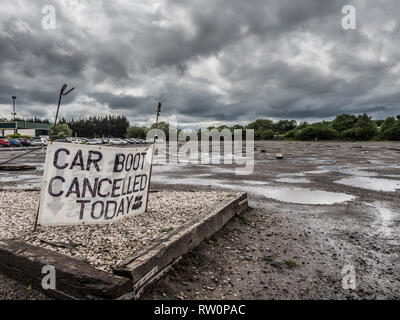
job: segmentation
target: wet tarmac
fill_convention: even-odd
[[[254,171],[248,175],[236,175],[236,164],[194,164],[187,160],[174,164],[158,164],[153,167],[152,188],[182,190],[212,189],[239,190],[248,192],[251,210],[239,219],[233,219],[217,236],[220,240],[205,243],[191,253],[146,294],[145,298],[171,299],[180,298],[195,298],[298,299],[379,299],[400,298],[400,239],[399,235],[400,207],[400,143],[288,142],[256,142]],[[8,173],[0,175],[0,188],[40,188],[43,171],[44,152],[38,152],[26,160],[19,159],[16,163],[38,165],[37,171],[24,173]],[[345,290],[342,286],[343,276],[341,272],[346,265],[354,266],[357,279],[357,290]],[[0,160],[10,156],[9,152],[1,151]],[[276,153],[283,154],[284,160],[276,160]],[[210,280],[212,276],[220,281]]]

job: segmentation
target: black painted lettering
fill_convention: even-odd
[[[133,154],[129,153],[127,157],[126,156],[125,169],[126,171],[130,171],[132,169],[133,161]]]
[[[56,177],[51,178],[50,183],[49,181],[48,192],[49,194],[54,197],[60,197],[63,193],[63,191],[59,191],[58,193],[54,193],[53,190],[53,186],[54,180],[60,180],[61,182],[65,182],[65,179],[63,177],[59,176],[54,176]]]
[[[104,214],[104,202],[102,201],[97,201],[93,203],[91,211],[91,215],[92,219],[98,220],[98,219],[102,218],[102,217]],[[97,217],[95,214],[95,208],[97,204],[100,204],[101,206],[100,214]]]
[[[109,196],[110,194],[110,192],[108,192],[105,194],[101,192],[101,189],[103,182],[107,181],[110,185],[112,182],[110,179],[106,178],[103,179],[101,179],[98,184],[98,189],[97,193],[99,196],[104,198]]]
[[[124,167],[125,155],[123,154],[116,154],[114,164],[113,172],[120,172],[122,171]]]
[[[65,197],[69,197],[70,195],[74,193],[74,195],[75,193],[77,198],[80,198],[80,193],[79,182],[77,177],[75,177],[72,182],[68,191]]]
[[[133,170],[135,171],[139,168],[140,162],[140,153],[136,153],[138,154],[135,154],[133,166]]]
[[[54,157],[53,164],[55,168],[60,169],[65,169],[68,165],[68,163],[64,163],[64,164],[60,166],[58,163],[58,160],[60,152],[64,152],[68,155],[70,154],[69,150],[68,150],[64,148],[59,148],[61,149],[56,150]]]
[[[123,179],[119,178],[121,179],[114,179],[113,183],[112,188],[111,196],[113,197],[117,197],[121,195],[122,194],[117,194],[114,192],[118,190],[121,189],[121,186],[117,186],[117,184],[119,184]]]
[[[82,192],[82,197],[85,198],[86,196],[86,191],[88,190],[93,198],[96,197],[96,193],[98,188],[98,182],[99,178],[95,178],[94,185],[92,186],[89,180],[89,178],[84,178]]]
[[[140,187],[140,191],[142,191],[146,189],[147,179],[147,175],[145,174],[143,174],[141,178]]]
[[[76,202],[81,204],[80,210],[80,214],[79,219],[82,220],[83,218],[85,207],[86,204],[92,202],[89,200],[77,200]]]
[[[111,201],[111,200],[106,202],[105,213],[104,218],[105,220],[109,220],[113,219],[116,213],[117,202],[115,201]],[[110,204],[112,204],[114,208],[113,211],[112,216],[109,216]]]
[[[129,176],[128,181],[127,191],[126,194],[130,194],[133,192],[130,190],[131,182],[131,178],[133,177]]]
[[[121,198],[120,204],[118,208],[118,210],[116,216],[118,217],[121,212],[121,215],[124,215],[125,211],[124,213],[124,198]]]
[[[100,170],[98,163],[99,162],[102,160],[103,156],[101,152],[95,151],[89,151],[89,153],[87,163],[86,171],[90,171],[91,164],[93,164],[97,171],[99,172]],[[95,158],[92,157],[95,156]]]
[[[79,166],[82,170],[86,169],[84,167],[83,157],[82,154],[82,150],[78,150],[76,154],[70,167],[70,169],[72,169],[76,166]]]
[[[127,199],[127,205],[126,209],[127,207],[126,213],[129,213],[130,206],[133,199],[133,196],[129,196],[125,198]]]
[[[142,155],[142,163],[141,170],[143,170],[144,166],[145,158],[147,153],[145,152],[140,154]]]
[[[141,177],[141,175],[136,175],[134,179],[133,189],[133,193],[140,191],[138,190],[140,189],[136,189],[136,186],[140,184],[139,180],[138,182],[137,179]]]

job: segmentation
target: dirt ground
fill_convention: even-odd
[[[200,165],[187,163],[172,165],[158,165],[154,167],[152,189],[219,189],[247,191],[251,209],[241,216],[233,219],[219,232],[186,255],[164,277],[145,292],[143,299],[400,299],[400,251],[399,232],[400,210],[400,166],[399,161],[400,143],[291,142],[255,142],[255,172],[246,176],[235,175],[234,165]],[[44,298],[41,294],[32,291],[0,275],[0,299],[31,298]],[[347,267],[355,271],[355,290],[343,289],[342,282]],[[279,161],[275,157],[275,153],[283,153],[284,159]]]

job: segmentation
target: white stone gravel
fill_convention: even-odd
[[[57,251],[80,259],[85,260],[99,269],[110,271],[115,264],[131,255],[139,249],[164,234],[161,230],[176,228],[189,220],[202,213],[213,210],[223,202],[230,200],[233,193],[208,191],[204,192],[190,192],[164,191],[150,194],[149,205],[149,212],[106,225],[67,226],[63,227],[44,227],[38,226],[36,233],[32,232],[35,217],[39,198],[39,192],[31,191],[0,191],[0,239],[7,239],[22,240],[34,245]],[[65,248],[47,244],[40,240],[71,245],[69,248]]]

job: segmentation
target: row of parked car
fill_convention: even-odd
[[[48,142],[46,138],[40,137],[33,137],[32,140],[27,138],[19,138],[9,139],[4,137],[0,137],[0,147],[13,147],[34,146],[43,146],[47,145]]]
[[[55,142],[63,142],[79,144],[97,145],[100,144],[120,145],[135,144],[143,144],[147,143],[145,140],[132,138],[123,139],[121,138],[99,138],[95,139],[83,138],[69,138],[65,139],[56,139]],[[43,137],[34,137],[31,139],[25,138],[21,138],[9,139],[4,137],[0,137],[0,147],[11,147],[34,146],[44,146],[48,144],[48,140]]]
[[[123,139],[121,138],[97,138],[93,139],[85,138],[68,138],[66,139],[56,139],[55,141],[61,142],[65,142],[79,144],[97,145],[100,144],[120,145],[135,144],[145,144],[146,142],[145,140],[132,138]]]

